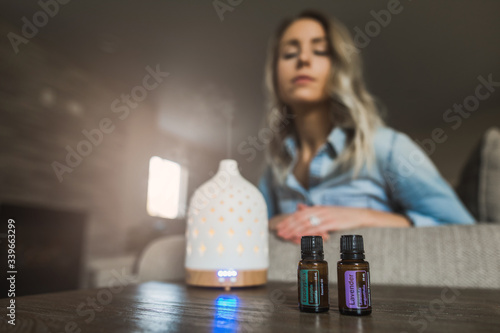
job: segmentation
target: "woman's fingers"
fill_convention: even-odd
[[[300,209],[292,214],[281,222],[276,228],[278,236],[286,239],[290,239],[295,241],[306,235],[325,235],[330,231],[335,229],[332,223],[330,210],[320,206],[310,207],[300,203],[296,206]],[[319,220],[319,225],[313,225],[312,222],[313,217]],[[303,209],[300,207],[308,207]]]
[[[297,205],[297,210],[302,210],[308,208],[309,206],[299,202]]]
[[[299,239],[304,236],[322,236],[325,240],[325,236],[327,240],[329,238],[328,233],[328,231],[317,229],[319,228],[311,228],[295,234],[295,237],[299,238]]]
[[[282,228],[286,228],[289,223],[291,218],[292,218],[293,214],[290,214],[284,218],[278,223],[276,225],[275,229],[278,230],[278,231],[284,229]]]
[[[289,231],[293,229],[296,224],[300,224],[301,222],[297,217],[297,213],[293,213],[288,217],[281,222],[277,227],[278,233],[289,233]]]
[[[286,219],[282,220],[281,222],[276,225],[276,230],[287,233],[291,230],[297,225],[301,224],[301,222],[303,219],[303,211],[309,208],[312,208],[304,204],[299,202],[298,204],[297,202],[297,208],[296,212],[290,214],[290,216]]]
[[[276,230],[280,230],[283,232],[288,232],[289,230],[294,228],[294,226],[300,224],[302,219],[301,216],[303,216],[299,213],[303,211],[308,208],[310,207],[302,203],[298,203],[296,212],[292,213],[288,219],[283,221],[276,226]]]
[[[328,241],[329,239],[330,238],[328,233],[311,233],[310,235],[308,234],[298,236],[291,239],[292,242],[298,244],[300,244],[302,236],[320,236],[322,237],[324,242]]]
[[[328,216],[324,210],[320,209],[311,209],[307,211],[303,211],[295,213],[298,223],[291,224],[287,226],[286,232],[293,234],[301,234],[305,232],[309,232],[313,230],[317,232],[327,232],[330,227],[331,221],[328,220]],[[313,215],[319,221],[319,225],[313,225],[312,222]]]
[[[283,238],[287,239],[290,237],[289,228],[290,230],[289,224],[292,223],[292,218],[290,217],[288,217],[280,223],[277,227],[277,235]]]

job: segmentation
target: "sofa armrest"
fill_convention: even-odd
[[[177,281],[185,279],[185,267],[184,269],[186,241],[184,235],[174,235],[156,239],[147,245],[139,257],[135,269],[139,282],[155,280],[160,281]]]

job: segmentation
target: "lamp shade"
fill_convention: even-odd
[[[236,160],[226,159],[220,162],[218,171],[213,177],[198,188],[191,198],[188,211],[186,235],[186,282],[192,285],[222,287],[247,286],[264,284],[267,280],[268,256],[268,219],[267,208],[264,198],[257,188],[241,176]]]

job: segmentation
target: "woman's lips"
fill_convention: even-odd
[[[314,81],[314,79],[312,77],[304,75],[299,75],[301,76],[297,76],[291,81],[294,83],[308,83]]]

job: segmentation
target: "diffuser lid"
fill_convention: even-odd
[[[230,159],[225,159],[220,161],[219,166],[218,173],[225,172],[226,172],[231,175],[240,175],[240,174],[237,161]]]

